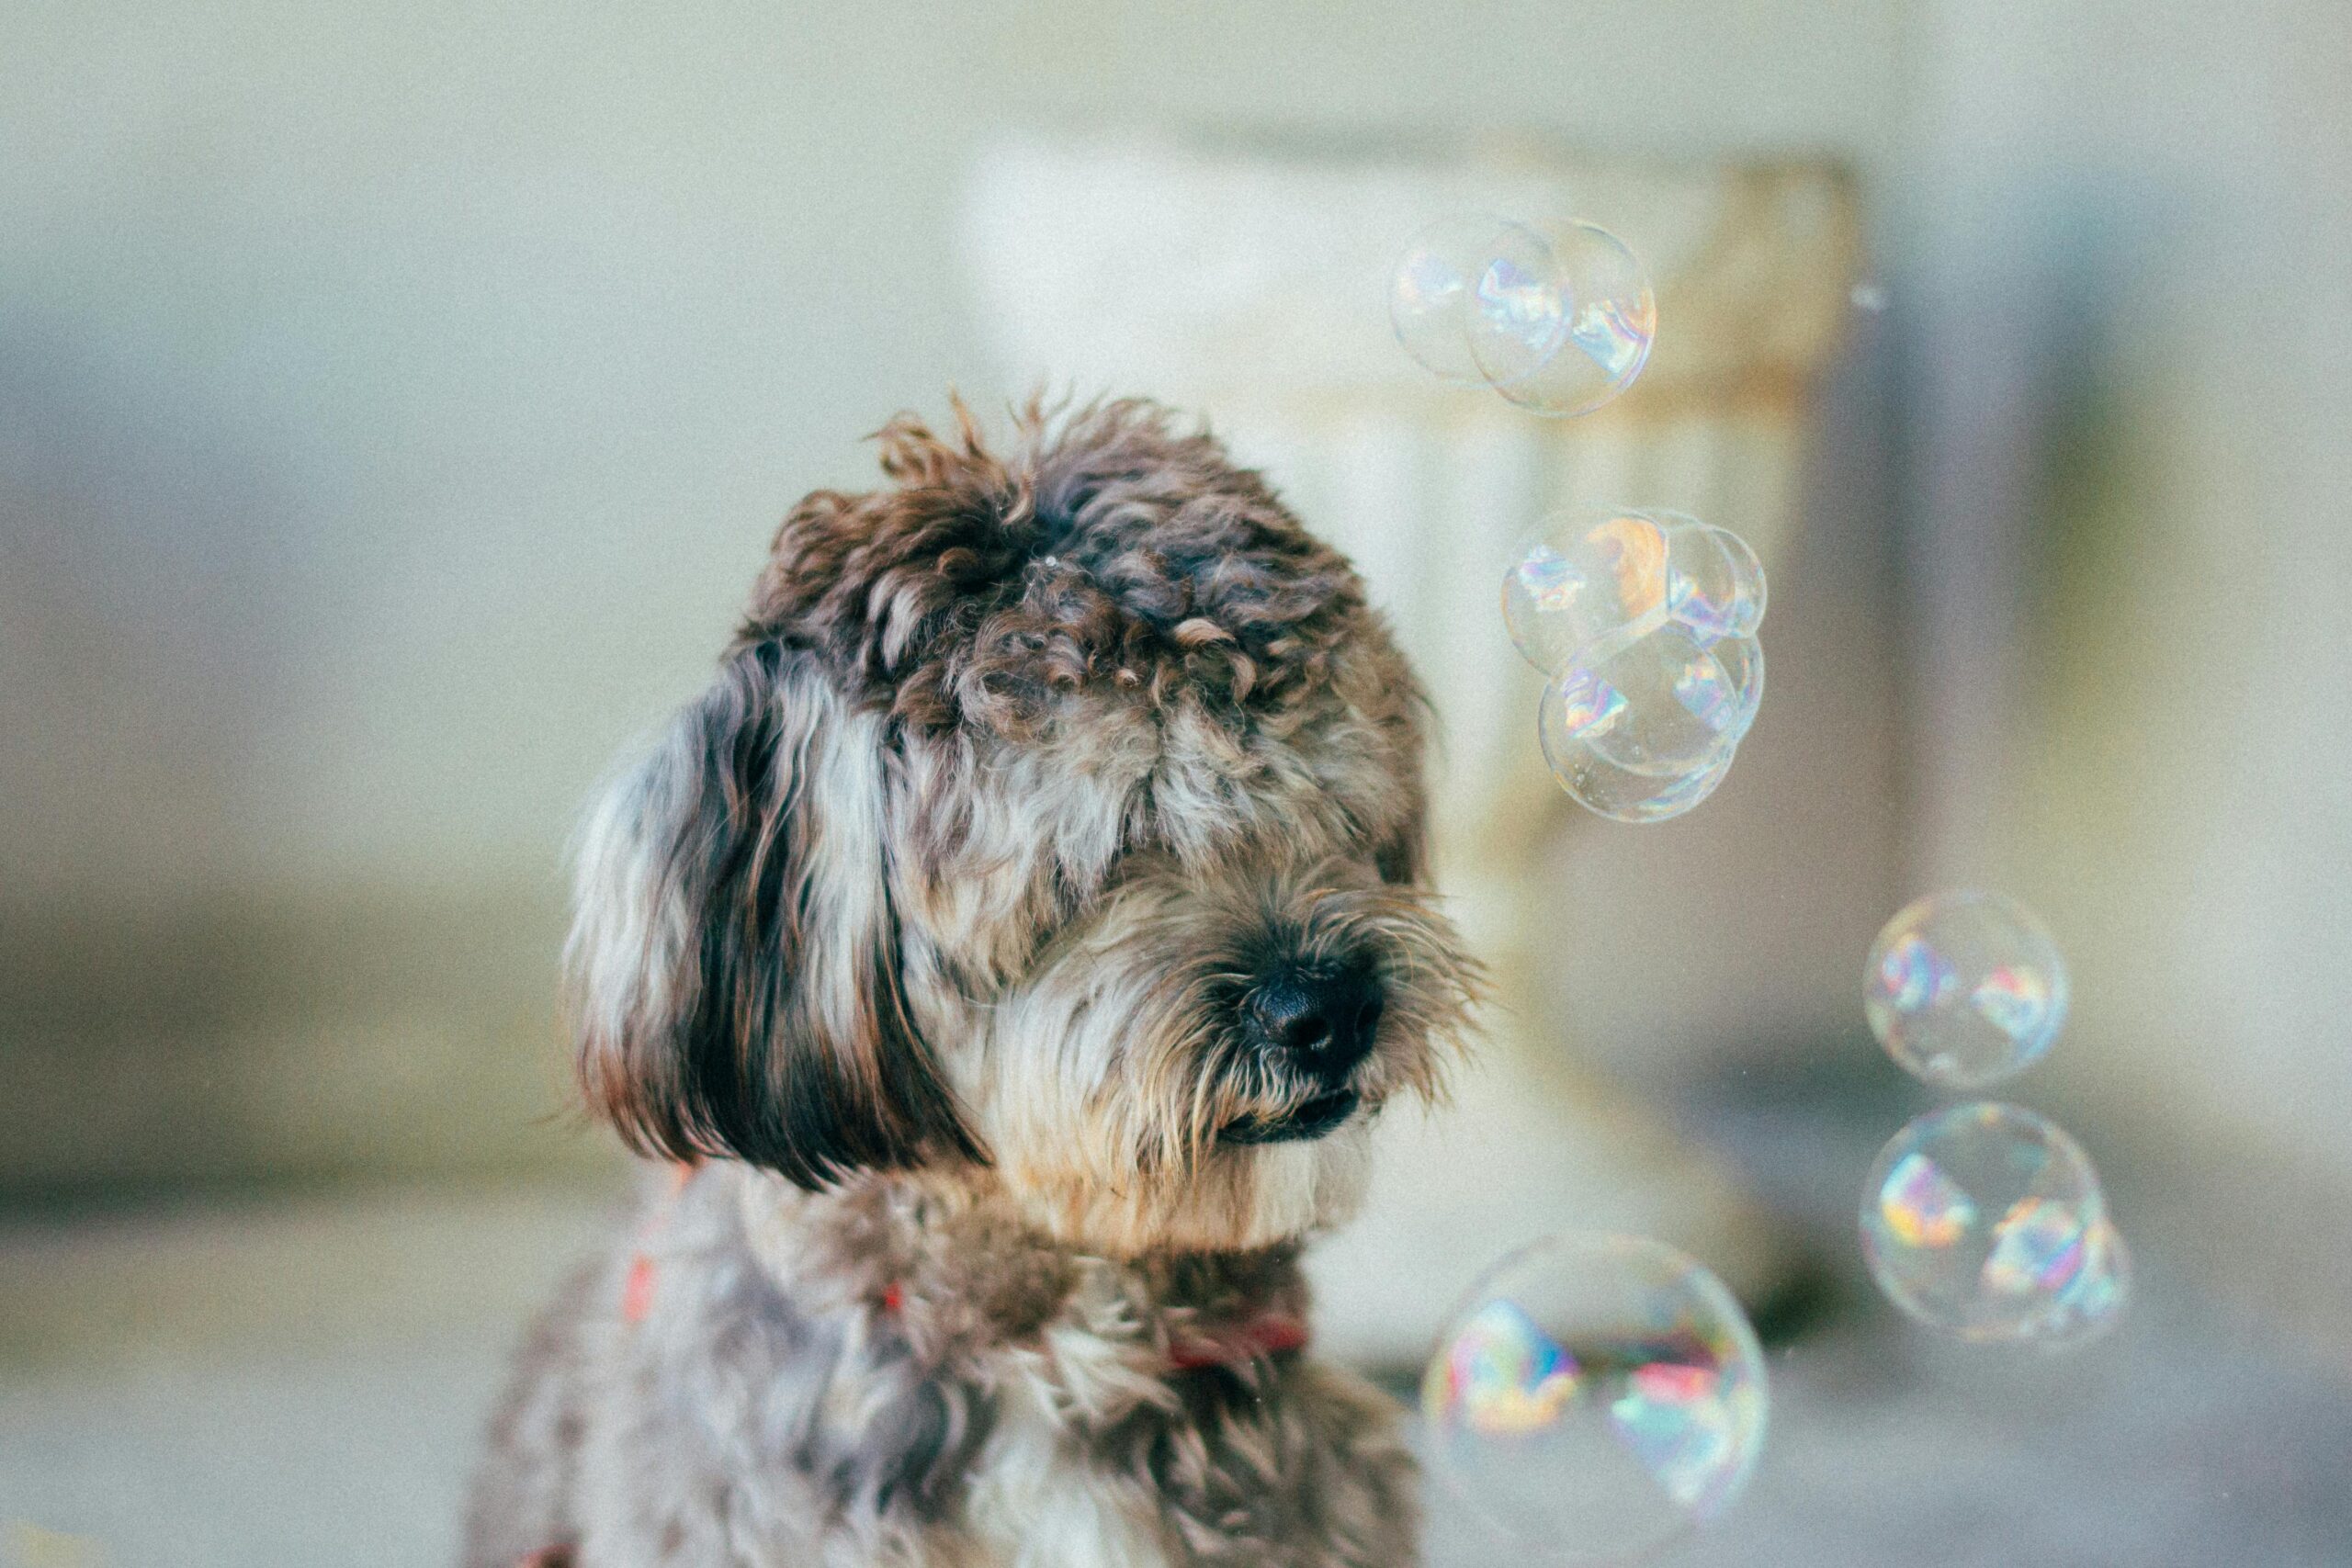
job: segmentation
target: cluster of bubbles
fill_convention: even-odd
[[[1962,1339],[2070,1348],[2099,1337],[2120,1318],[2131,1295],[2132,1255],[2109,1214],[2096,1168],[2073,1139],[2044,1117],[2016,1105],[1975,1100],[1925,1113],[1910,1122],[1882,1149],[1866,1182],[1860,1220],[1864,1256],[1873,1278],[1891,1301],[1917,1322]],[[1896,914],[1871,946],[1865,979],[1865,1010],[1874,1033],[1894,1061],[1928,1084],[1976,1090],[2018,1073],[2046,1054],[2065,1021],[2069,981],[2052,936],[2028,909],[1996,894],[1964,892],[1923,897]]]
[[[1543,751],[1561,787],[1589,810],[1623,822],[1654,822],[1678,816],[1705,800],[1722,782],[1762,697],[1763,660],[1755,635],[1765,607],[1765,580],[1754,553],[1734,534],[1672,512],[1616,511],[1552,517],[1522,549],[1504,579],[1503,615],[1520,651],[1548,678],[1538,722]],[[1390,315],[1396,339],[1419,364],[1444,379],[1484,384],[1531,412],[1563,417],[1589,412],[1617,396],[1641,373],[1654,342],[1657,307],[1647,276],[1622,240],[1592,224],[1574,221],[1532,224],[1484,215],[1438,221],[1408,243],[1391,277]]]
[[[1656,330],[1656,305],[1649,279],[1631,252],[1618,237],[1594,225],[1574,221],[1523,223],[1487,215],[1443,220],[1415,234],[1396,265],[1390,286],[1390,321],[1398,342],[1416,361],[1443,379],[1491,387],[1512,404],[1542,416],[1566,417],[1587,413],[1611,400],[1634,381],[1648,359]]]
[[[1722,781],[1761,703],[1765,663],[1757,636],[1766,605],[1766,580],[1753,551],[1734,533],[1672,512],[1620,510],[1567,513],[1547,520],[1513,561],[1503,581],[1502,615],[1520,653],[1549,678],[1540,707],[1539,736],[1546,761],[1564,791],[1596,813],[1623,822],[1654,822],[1678,816],[1706,799]]]
[[[1589,1564],[1645,1559],[1727,1508],[1746,1487],[1763,1439],[1769,1397],[1760,1346],[1736,1300],[1709,1270],[1662,1243],[1614,1235],[1560,1235],[1516,1251],[1479,1279],[1442,1330],[1421,1386],[1436,1470],[1521,1560]],[[1621,821],[1654,823],[1692,809],[1720,784],[1761,703],[1766,581],[1754,553],[1733,533],[1673,512],[1616,510],[1555,515],[1522,547],[1505,576],[1501,608],[1515,646],[1547,678],[1538,728],[1544,755],[1563,789],[1591,811]],[[1870,1174],[1860,1217],[1864,1257],[1880,1288],[1913,1319],[1965,1340],[2070,1347],[2098,1337],[2119,1319],[2131,1295],[2132,1260],[2089,1159],[2069,1135],[2035,1111],[1973,1100],[1917,1116],[1883,1146]],[[1657,325],[1650,282],[1622,241],[1593,225],[1469,218],[1432,224],[1408,243],[1391,279],[1391,326],[1409,355],[1443,379],[1487,385],[1521,408],[1558,418],[1590,412],[1623,391],[1646,364]],[[2017,1073],[2046,1055],[2066,1019],[2068,979],[2054,941],[2030,911],[1995,894],[1958,893],[1917,900],[1887,924],[1870,953],[1864,1005],[1872,1031],[1895,1061],[1930,1085],[1973,1091]],[[1857,309],[1882,310],[1883,295],[1856,289]]]
[[[1644,1559],[1726,1509],[1745,1488],[1763,1439],[1769,1393],[1760,1347],[1736,1299],[1709,1270],[1662,1243],[1579,1233],[1545,1238],[1507,1257],[1476,1282],[1442,1329],[1421,1387],[1435,1469],[1519,1561],[1588,1564]],[[1504,579],[1503,615],[1518,650],[1547,677],[1538,728],[1544,752],[1561,786],[1592,811],[1626,822],[1661,821],[1694,807],[1719,784],[1761,701],[1765,579],[1754,554],[1737,536],[1676,513],[1621,510],[1555,515],[1524,546]],[[1617,397],[1643,370],[1656,333],[1656,306],[1648,278],[1623,242],[1594,225],[1466,218],[1435,223],[1410,241],[1393,273],[1389,308],[1396,340],[1420,365],[1444,379],[1487,386],[1521,409],[1556,418],[1588,413]]]
[[[1764,1439],[1769,1392],[1760,1346],[1735,1298],[1713,1274],[1683,1254],[1653,1240],[1576,1233],[1546,1238],[1509,1256],[1478,1280],[1447,1322],[1425,1374],[1421,1394],[1437,1472],[1475,1517],[1515,1549],[1513,1561],[1593,1564],[1643,1558],[1724,1512],[1744,1490]]]

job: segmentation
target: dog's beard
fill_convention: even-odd
[[[1167,898],[1136,897],[1105,912],[991,1010],[985,1044],[959,1075],[959,1091],[978,1111],[997,1175],[1035,1221],[1069,1243],[1127,1257],[1161,1249],[1235,1250],[1266,1246],[1344,1222],[1360,1205],[1369,1174],[1370,1125],[1397,1100],[1436,1096],[1442,1055],[1464,1024],[1468,977],[1441,923],[1404,894],[1364,889],[1351,905],[1327,899],[1318,918],[1336,928],[1354,915],[1348,935],[1381,969],[1388,1000],[1372,1050],[1339,1086],[1270,1063],[1240,1037],[1233,998],[1248,977],[1232,964],[1229,942]]]

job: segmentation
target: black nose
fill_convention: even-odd
[[[1369,1052],[1376,1033],[1385,998],[1377,977],[1360,968],[1321,972],[1293,968],[1270,976],[1250,994],[1244,1008],[1246,1026],[1261,1051],[1324,1084],[1337,1087]]]

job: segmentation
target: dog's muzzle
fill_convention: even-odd
[[[1349,1080],[1374,1044],[1385,1002],[1382,982],[1368,965],[1350,964],[1323,970],[1286,964],[1255,987],[1241,1004],[1242,1028],[1250,1047],[1281,1081],[1298,1083],[1302,1091],[1295,1102],[1278,1112],[1247,1116],[1223,1128],[1220,1136],[1227,1143],[1255,1145],[1317,1139],[1343,1125],[1360,1107],[1361,1096]]]

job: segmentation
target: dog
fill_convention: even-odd
[[[903,415],[879,433],[881,487],[809,494],[784,521],[715,681],[594,811],[582,839],[567,971],[585,1105],[657,1165],[629,1236],[572,1280],[529,1336],[473,1492],[465,1559],[471,1568],[1396,1568],[1418,1560],[1417,1472],[1384,1394],[1309,1352],[1300,1247],[1359,1205],[1372,1122],[1397,1101],[1434,1102],[1463,1045],[1479,980],[1424,878],[1424,698],[1359,577],[1205,432],[1144,400],[1050,412],[1027,404],[998,455],[959,400],[947,435]]]

